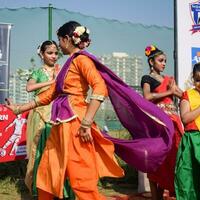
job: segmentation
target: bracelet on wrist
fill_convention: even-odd
[[[81,122],[81,127],[86,128],[90,128],[93,122],[85,119],[84,117]]]
[[[21,113],[20,106],[16,106],[13,111],[15,115],[17,115]]]
[[[90,128],[91,128],[91,125],[87,125],[82,124],[79,126],[85,129]]]

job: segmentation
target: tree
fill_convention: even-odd
[[[35,60],[32,56],[30,60],[30,61],[33,68],[36,67]]]

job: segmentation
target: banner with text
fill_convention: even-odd
[[[176,55],[177,78],[179,87],[184,90],[187,89],[192,86],[191,74],[193,66],[195,63],[200,62],[200,0],[176,0],[175,19],[176,17],[175,24],[175,30],[176,36],[175,34],[176,45],[175,50],[177,57]]]
[[[0,23],[0,103],[4,103],[4,99],[8,97],[9,87],[9,74],[10,68],[9,64],[10,44],[10,36],[11,24],[6,24]]]
[[[13,112],[3,105],[0,104],[0,162],[15,161],[13,160],[24,159],[26,156],[26,124],[27,120],[28,112],[21,114],[20,114],[16,116]]]

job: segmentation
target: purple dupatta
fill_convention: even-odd
[[[67,94],[63,93],[63,87],[65,76],[66,76],[69,69],[70,64],[76,55],[74,54],[73,56],[69,57],[59,73],[56,79],[56,90],[58,94],[59,92],[59,96],[53,101],[51,113],[51,122],[54,124],[70,121],[76,117],[73,112],[69,105],[68,98]]]
[[[146,172],[152,172],[156,170],[161,164],[166,157],[167,153],[170,149],[172,144],[172,138],[174,133],[174,129],[172,121],[167,114],[166,114],[154,104],[148,101],[126,84],[107,67],[98,61],[98,59],[93,55],[85,51],[79,51],[67,60],[66,64],[63,67],[57,78],[57,83],[56,87],[57,91],[62,93],[62,88],[67,71],[71,62],[76,56],[80,55],[84,55],[89,57],[94,63],[104,80],[108,88],[109,96],[115,111],[119,119],[122,124],[130,133],[133,139],[130,140],[114,138],[108,134],[104,132],[102,132],[106,138],[110,140],[114,143],[115,147],[115,151],[117,155],[130,165],[141,171]],[[68,107],[66,116],[70,117],[69,112],[69,104],[64,107]],[[55,118],[56,114],[57,113],[53,112],[52,114]],[[65,110],[62,107],[62,111],[64,114]],[[58,105],[58,98],[57,100],[56,99]]]

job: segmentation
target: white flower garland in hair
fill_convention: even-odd
[[[37,49],[37,54],[40,55],[41,51],[41,44],[40,44]]]
[[[80,36],[86,32],[88,35],[90,32],[86,27],[82,26],[78,26],[78,28],[77,26],[75,30],[74,30],[72,38],[74,42],[74,44],[79,44],[81,41]]]

